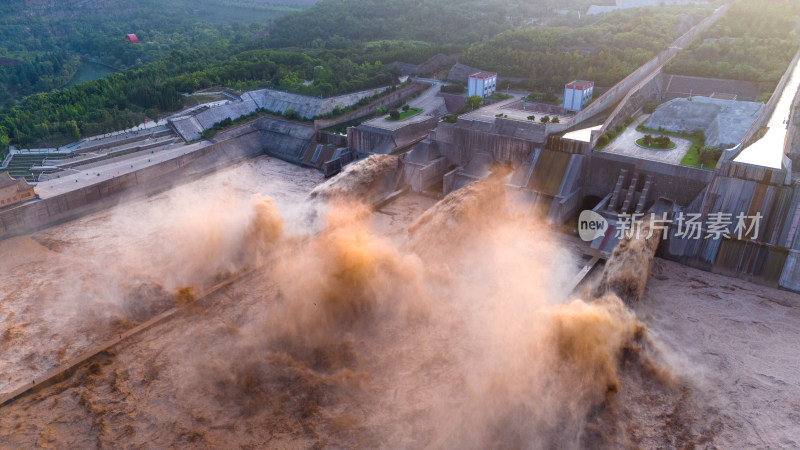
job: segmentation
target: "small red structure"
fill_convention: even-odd
[[[139,42],[137,36],[134,34],[127,34],[125,37],[126,41],[130,43],[137,43]]]

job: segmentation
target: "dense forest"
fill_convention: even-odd
[[[20,105],[5,108],[0,118],[0,132],[8,135],[13,142],[22,147],[29,146],[41,140],[54,139],[69,142],[83,135],[92,135],[132,126],[142,122],[145,117],[154,118],[165,112],[177,110],[183,105],[182,93],[219,85],[265,86],[314,96],[321,95],[325,96],[390,85],[394,82],[395,76],[382,64],[356,63],[343,58],[318,59],[304,54],[269,50],[250,50],[228,57],[226,48],[217,48],[187,52],[175,51],[168,58],[143,67],[47,94],[38,94],[27,97]]]
[[[625,10],[573,20],[573,26],[532,27],[504,32],[486,42],[474,45],[461,56],[460,61],[468,65],[498,72],[502,75],[529,78],[531,87],[541,90],[561,88],[565,82],[575,78],[591,80],[602,86],[613,85],[666,47],[673,40],[710,12],[709,7],[679,7],[642,8]]]
[[[766,2],[742,1],[735,3],[725,15],[704,34],[703,38],[677,56],[666,68],[669,73],[707,77],[744,80],[766,83],[773,88],[786,70],[788,65],[798,48],[798,26],[800,26],[800,3],[795,0],[777,0]]]
[[[711,5],[630,9],[594,16],[580,15],[589,4],[611,4],[613,0],[320,0],[300,0],[281,5],[245,0],[140,0],[132,3],[121,0],[13,0],[0,4],[0,105],[0,150],[7,140],[23,147],[58,143],[129,126],[183,107],[182,94],[217,85],[242,90],[269,87],[318,97],[394,84],[397,74],[385,65],[395,60],[419,65],[437,53],[459,54],[462,63],[529,80],[522,85],[540,91],[560,89],[567,78],[586,78],[608,86],[620,80],[711,11]],[[60,90],[87,57],[119,69],[117,74]],[[141,43],[128,45],[123,38],[126,33],[136,33]],[[722,36],[725,26],[713,28]]]
[[[209,0],[174,0],[167,2],[144,0],[133,2],[117,0],[95,0],[86,2],[26,1],[13,0],[0,3],[0,104],[29,94],[48,91],[64,86],[77,71],[82,58],[90,58],[120,70],[138,67],[168,57],[173,50],[190,50],[219,44],[227,40],[242,43],[262,29],[263,25],[255,24],[227,23],[238,6],[244,9],[239,16],[253,20],[266,20],[300,8],[284,6],[259,7],[251,3],[228,2],[224,5],[215,5]],[[128,33],[136,34],[141,43],[132,46],[123,39]]]
[[[474,42],[548,12],[551,7],[586,7],[589,0],[498,0],[455,2],[448,0],[414,0],[410,3],[393,0],[323,0],[309,9],[240,0],[185,0],[128,2],[121,0],[98,0],[58,2],[54,0],[14,0],[0,4],[0,103],[6,103],[0,113],[0,135],[22,147],[63,142],[82,136],[123,128],[180,108],[182,101],[180,94],[219,84],[239,90],[268,87],[310,95],[326,96],[392,84],[395,77],[382,63],[398,60],[419,63],[439,52],[454,53]],[[85,56],[120,69],[122,73],[47,94],[29,95],[59,88],[72,78]],[[124,34],[136,33],[140,44],[125,43]],[[314,0],[293,1],[309,7]],[[269,51],[265,48],[287,48],[282,52]],[[243,25],[236,18],[247,17]]]
[[[532,20],[552,15],[552,8],[582,9],[591,4],[603,4],[603,1],[579,0],[410,0],[403,1],[389,0],[322,0],[309,10],[286,15],[276,20],[270,30],[270,45],[277,48],[286,47],[341,49],[359,48],[361,44],[377,40],[413,40],[464,48],[469,45],[515,27],[526,25]]]

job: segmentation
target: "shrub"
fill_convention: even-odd
[[[599,146],[603,146],[608,145],[608,144],[610,141],[608,134],[602,134],[599,138],[597,144]]]
[[[551,123],[559,123],[560,121],[561,120],[557,117],[555,117],[551,119]]]
[[[445,122],[450,123],[455,123],[457,122],[457,118],[458,116],[454,114],[450,114],[443,116],[442,120]]]
[[[480,107],[483,102],[483,98],[479,96],[475,95],[467,98],[466,104],[468,105],[471,110],[473,110],[479,107]]]
[[[543,123],[548,123],[550,120],[549,116],[544,116],[539,120]]]
[[[406,104],[402,106],[402,110],[404,111],[408,111],[410,109],[410,105]]]
[[[617,132],[617,133],[621,133],[625,128],[626,127],[622,124],[618,124],[615,128]]]
[[[394,109],[389,114],[391,119],[395,120],[399,120],[400,118],[400,114],[398,110]]]
[[[654,139],[655,147],[662,148],[666,148],[670,145],[671,141],[669,137],[667,136],[659,136]]]
[[[701,164],[711,164],[714,162],[718,161],[722,154],[722,150],[715,146],[703,146],[698,149],[698,159]]]
[[[656,109],[658,105],[655,101],[649,101],[644,104],[643,108],[643,112],[646,114],[652,114]]]
[[[643,137],[642,141],[644,145],[649,147],[652,145],[653,139],[651,135],[648,134]]]
[[[387,113],[387,109],[385,106],[381,106],[377,108],[376,113],[379,115],[383,115]]]
[[[535,121],[535,116],[533,115],[529,115],[528,117],[527,115],[527,120],[534,121]]]
[[[284,111],[283,116],[288,119],[292,120],[296,120],[300,118],[300,114],[292,108],[289,108]]]

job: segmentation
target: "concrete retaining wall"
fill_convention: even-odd
[[[362,99],[372,96],[377,92],[387,92],[388,86],[373,90],[367,90],[335,97],[325,98],[312,97],[267,89],[247,92],[243,94],[241,102],[230,102],[226,104],[209,108],[199,114],[171,119],[168,123],[187,141],[192,141],[200,138],[203,130],[211,129],[213,125],[226,119],[234,119],[252,113],[261,108],[277,113],[284,113],[290,109],[297,111],[300,116],[306,119],[324,115],[333,111],[336,107],[345,108],[355,104]],[[368,105],[334,119],[319,121],[318,126],[315,120],[315,129],[323,128],[346,122],[375,112],[379,106],[397,103],[403,100],[404,95],[412,96],[416,92],[405,90],[408,86],[373,102]]]
[[[424,91],[428,86],[424,84],[417,83],[413,83],[360,108],[333,119],[319,119],[314,121],[314,128],[318,130],[331,127],[376,113],[377,109],[382,106],[389,108],[399,106],[408,99]]]
[[[466,165],[478,151],[491,153],[494,160],[509,162],[516,166],[528,161],[537,147],[542,147],[545,141],[544,130],[540,127],[525,128],[527,124],[516,121],[496,119],[494,123],[489,123],[460,119],[456,124],[441,122],[430,136],[437,142],[439,152],[446,157],[453,165]]]
[[[427,136],[437,125],[439,121],[435,116],[424,120],[408,124],[395,130],[389,130],[365,124],[348,128],[347,141],[347,146],[361,153],[371,153],[386,154],[391,153],[400,148],[406,147]]]
[[[597,144],[597,138],[610,129],[614,129],[617,125],[622,124],[629,118],[634,116],[649,100],[654,100],[660,103],[663,84],[663,65],[649,75],[628,94],[624,98],[607,119],[600,131],[593,140],[593,144]]]
[[[213,172],[222,167],[262,154],[263,150],[262,139],[260,133],[250,133],[231,140],[216,143],[195,151],[149,167],[64,194],[34,202],[0,213],[0,239],[28,233],[110,207],[122,202],[166,190],[174,186]]]
[[[654,161],[644,160],[640,160],[626,156],[600,152],[595,152],[590,155],[590,160],[588,164],[584,164],[584,169],[582,174],[584,195],[594,195],[602,198],[613,190],[621,169],[627,169],[629,174],[633,172],[640,161],[641,165],[639,170],[641,181],[649,174],[652,178],[650,198],[666,197],[673,200],[680,205],[686,206],[690,204],[699,196],[712,180],[714,173],[710,171],[684,166],[666,164]]]
[[[782,288],[796,292],[800,292],[800,253],[796,250],[791,250],[786,258],[778,285]]]
[[[796,108],[800,105],[800,91],[799,89],[793,100],[790,117],[788,120],[788,131],[783,152],[791,159],[792,163],[793,171],[798,171],[800,168],[800,113],[799,115]]]
[[[681,49],[688,46],[725,13],[730,5],[726,5],[720,7],[671,44],[669,48],[663,51],[633,72],[572,118],[564,123],[565,129],[573,127],[599,113],[613,107],[656,71],[660,72],[660,68],[676,55]]]
[[[172,132],[165,126],[159,126],[151,129],[130,132],[133,136],[121,139],[106,141],[98,143],[93,143],[90,141],[84,141],[83,143],[79,143],[71,149],[73,153],[84,153],[93,152],[109,148],[122,146],[123,145],[146,139],[151,135],[155,138],[161,137],[169,134]]]
[[[775,169],[767,167],[731,161],[720,161],[715,172],[722,177],[731,177],[763,183],[778,185],[788,185],[790,182],[790,172],[784,169]]]
[[[759,228],[758,240],[766,244],[775,245],[780,245],[779,239],[785,227],[789,225],[789,221],[792,215],[791,209],[793,194],[793,188],[786,186],[778,186],[760,182],[733,177],[716,176],[708,188],[708,193],[705,197],[700,211],[706,218],[709,213],[725,213],[735,217],[739,214],[753,216],[758,213],[762,218]]]
[[[262,149],[268,154],[299,163],[303,160],[303,153],[308,147],[310,142],[315,135],[314,128],[308,125],[303,124],[286,120],[277,119],[272,117],[263,117],[254,122],[257,129],[261,132],[262,144]]]
[[[445,157],[441,157],[420,169],[414,174],[417,175],[410,180],[411,187],[414,191],[419,192],[441,181],[444,174],[449,165]]]
[[[317,116],[321,116],[331,112],[337,107],[344,108],[354,104],[364,98],[372,96],[377,92],[384,91],[390,87],[384,87],[328,98],[319,98],[283,92],[270,89],[265,89],[247,92],[241,96],[244,101],[253,101],[257,108],[263,108],[270,111],[283,113],[290,108],[297,111],[300,116],[309,119]]]

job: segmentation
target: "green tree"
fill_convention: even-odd
[[[80,130],[75,120],[73,120],[66,123],[66,135],[74,141],[80,140]]]
[[[400,114],[398,110],[394,109],[390,112],[390,118],[393,120],[399,120],[400,118]]]
[[[719,160],[721,156],[722,152],[718,147],[714,146],[703,146],[698,149],[698,158],[699,162],[703,165],[709,165]]]
[[[300,114],[295,110],[291,108],[289,108],[284,111],[283,116],[291,120],[296,120],[300,119]]]
[[[6,129],[2,127],[0,127],[0,155],[2,155],[8,148],[10,144],[10,140]]]
[[[483,100],[483,98],[479,96],[475,95],[474,96],[470,96],[466,101],[467,105],[473,110],[477,108],[482,104]]]

